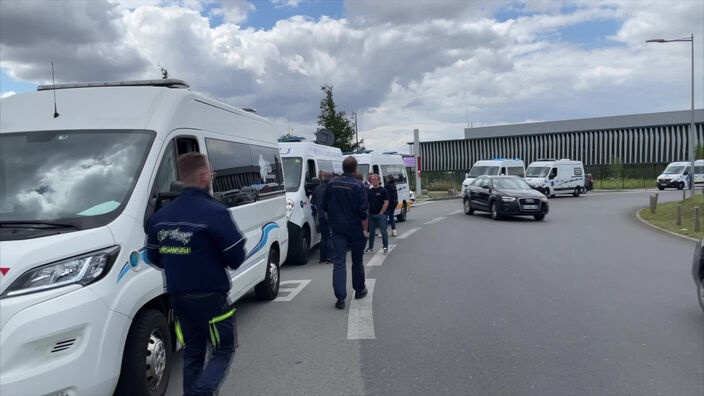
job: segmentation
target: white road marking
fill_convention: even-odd
[[[366,265],[369,266],[381,266],[386,258],[388,256],[383,254],[383,248],[379,250],[371,257],[371,258]],[[397,246],[394,244],[389,244],[388,248],[389,252],[390,253]]]
[[[454,211],[447,214],[449,216],[450,216],[463,213],[464,212],[463,209],[459,209],[459,210]]]
[[[411,208],[418,206],[421,206],[431,204],[435,202],[436,201],[423,201],[425,202],[412,203]]]
[[[442,221],[448,218],[444,216],[442,216],[424,223],[425,225],[429,225],[437,223]]]
[[[409,237],[414,233],[420,229],[422,227],[416,227],[410,229],[403,234],[397,237],[397,239],[405,239]]]
[[[368,293],[363,299],[352,299],[349,310],[348,319],[348,327],[347,340],[375,339],[375,335],[372,308],[375,279],[366,279],[366,286]]]
[[[296,296],[298,294],[312,281],[310,280],[291,280],[280,282],[279,293],[283,292],[289,294],[285,296],[280,296],[276,297],[273,301],[279,301],[288,302],[293,300]],[[283,287],[287,285],[298,285],[293,287]]]

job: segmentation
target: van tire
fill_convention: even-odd
[[[572,197],[579,197],[579,196],[581,192],[581,188],[580,187],[576,187],[572,195],[574,196]]]
[[[678,183],[677,188],[677,190],[683,190],[684,188],[684,184],[685,183],[682,182]]]
[[[541,221],[545,218],[545,214],[536,214],[535,216],[534,214],[534,219],[537,221]]]
[[[155,396],[164,394],[168,384],[173,351],[172,335],[166,318],[160,310],[148,309],[141,312],[134,318],[126,340],[120,375],[115,395],[141,395]],[[147,358],[154,353],[159,355],[154,355],[160,364],[161,376],[156,384],[151,384],[147,374],[150,369],[147,364]]]
[[[270,301],[276,298],[278,295],[280,283],[279,260],[279,254],[277,250],[271,249],[267,261],[265,278],[258,284],[254,287],[256,298],[261,301]]]
[[[303,265],[307,264],[309,258],[310,242],[310,232],[306,224],[298,234],[297,237],[294,237],[290,246],[291,249],[288,262],[294,265]]]
[[[463,202],[464,213],[467,215],[471,215],[474,213],[474,209],[471,207],[471,203],[469,199],[465,198]]]
[[[666,188],[665,187],[661,186],[658,186],[658,190],[662,191]]]
[[[405,202],[399,215],[397,215],[397,220],[398,222],[402,222],[406,221],[407,215],[407,208]]]

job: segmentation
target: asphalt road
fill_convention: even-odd
[[[529,218],[494,221],[484,214],[463,215],[460,200],[435,202],[417,207],[399,227],[400,238],[391,238],[394,249],[388,257],[366,255],[367,277],[375,288],[365,300],[349,300],[346,311],[335,310],[331,282],[331,266],[312,260],[307,266],[282,268],[283,288],[300,290],[280,293],[282,300],[262,304],[247,296],[238,303],[239,346],[228,378],[221,388],[221,395],[690,395],[704,395],[704,316],[698,305],[690,273],[693,242],[661,233],[641,225],[634,217],[636,208],[647,205],[647,193],[609,193],[550,199],[551,212],[542,223]],[[168,394],[181,394],[181,368],[178,354]],[[681,192],[660,193],[662,200],[677,199]]]

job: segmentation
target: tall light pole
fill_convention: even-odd
[[[354,118],[355,131],[357,150],[359,147],[358,131],[357,122],[357,114],[356,112],[352,112],[352,114]]]
[[[691,164],[691,169],[689,173],[691,182],[689,186],[692,198],[695,194],[694,184],[695,184],[695,147],[694,143],[695,137],[694,90],[694,37],[693,33],[688,37],[668,40],[664,39],[655,39],[647,40],[646,43],[691,42],[691,122],[689,130],[689,157]]]

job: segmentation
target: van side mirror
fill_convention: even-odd
[[[465,178],[469,178],[470,174],[469,176],[469,173],[465,173]]]
[[[686,169],[683,174],[683,175],[687,176],[689,173]]]
[[[161,208],[165,206],[169,203],[179,195],[183,185],[180,181],[173,181],[170,186],[170,191],[166,192],[158,192],[151,197],[148,202],[143,224],[145,233],[148,233],[147,225],[149,218]]]
[[[310,196],[313,192],[321,183],[321,182],[319,178],[312,178],[310,181],[305,183],[305,192],[307,196]]]

